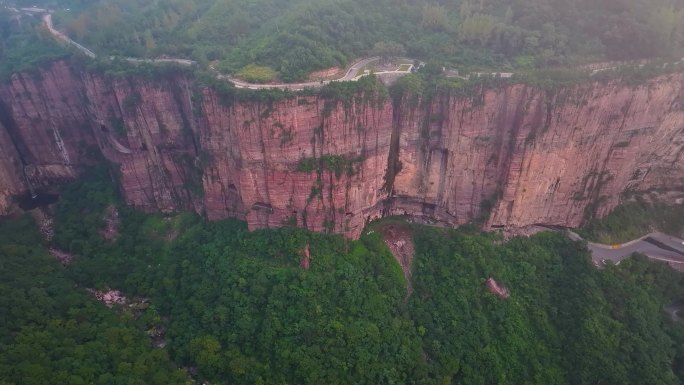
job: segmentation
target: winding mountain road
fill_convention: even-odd
[[[227,75],[217,75],[218,78],[227,80],[233,83],[238,88],[245,88],[254,90],[265,89],[301,90],[307,88],[319,88],[332,82],[341,81],[354,81],[359,79],[358,72],[367,65],[380,59],[379,57],[371,57],[356,61],[350,66],[343,77],[337,79],[331,80],[282,84],[257,84],[245,82]],[[215,68],[209,67],[213,70]]]
[[[297,83],[259,84],[246,82],[227,75],[222,75],[213,67],[209,65],[209,69],[213,71],[218,79],[225,80],[233,83],[235,87],[255,90],[266,89],[301,90],[308,88],[319,88],[332,82],[341,81],[355,81],[370,73],[358,74],[364,67],[373,62],[379,60],[379,57],[371,57],[358,60],[349,67],[343,76],[338,79]],[[34,8],[23,8],[19,9],[8,7],[4,8],[16,13],[22,12],[37,15],[42,15],[45,26],[54,37],[76,48],[81,52],[91,58],[96,58],[96,54],[87,48],[71,39],[64,33],[54,28],[51,9]],[[187,59],[173,58],[160,58],[150,59],[126,57],[120,59],[133,63],[150,63],[154,64],[173,63],[185,66],[197,65],[195,61]],[[374,74],[381,77],[386,76],[393,79],[411,73],[413,69],[413,64],[408,69],[376,72]],[[506,78],[513,77],[514,73],[494,72],[496,73],[475,73],[464,76],[452,75],[468,80],[472,75],[478,77],[488,76]],[[606,68],[592,68],[591,76],[602,71],[619,68],[619,66],[603,63]],[[643,62],[638,67],[644,67]],[[680,63],[684,58],[675,63]],[[109,58],[113,60],[114,56]]]
[[[43,20],[44,24],[49,31],[55,38],[73,46],[87,56],[93,58],[98,57],[95,53],[87,48],[71,39],[65,34],[54,28],[54,25],[52,19],[52,14],[48,13],[43,16]],[[132,63],[154,63],[158,64],[163,63],[174,63],[186,66],[194,65],[196,62],[188,59],[168,58],[144,59],[128,57],[122,59]],[[111,61],[115,59],[115,57],[110,57]]]
[[[593,260],[598,263],[603,263],[610,261],[617,263],[635,253],[643,254],[652,259],[669,263],[680,268],[684,268],[684,240],[659,232],[654,232],[637,239],[618,245],[608,245],[591,242],[587,242],[587,245],[592,254]],[[567,229],[567,234],[570,239],[578,241],[584,240],[579,235]]]
[[[91,58],[95,58],[96,54],[90,50],[78,43],[69,38],[67,35],[55,29],[53,23],[52,18],[52,14],[48,13],[43,16],[43,20],[44,24],[55,38],[73,46],[87,56]]]
[[[231,76],[219,74],[212,65],[209,68],[216,73],[218,79],[230,81],[238,88],[242,88],[255,90],[266,89],[301,90],[308,88],[319,88],[332,82],[343,81],[356,81],[361,77],[366,75],[366,73],[359,75],[359,72],[368,65],[379,60],[379,57],[369,57],[354,62],[347,70],[344,76],[337,79],[330,80],[295,83],[261,84],[249,83],[235,78]],[[71,45],[90,58],[95,58],[98,56],[92,51],[68,37],[66,34],[54,28],[52,13],[43,14],[43,20],[44,24],[50,33],[57,39]],[[168,58],[146,59],[126,57],[122,59],[132,63],[151,63],[155,64],[166,63],[174,63],[186,66],[190,66],[196,64],[196,62],[188,59]],[[412,69],[411,65],[407,70],[403,71],[398,70],[392,71],[376,72],[377,75],[390,74],[409,74]],[[39,10],[39,14],[47,11],[46,10]],[[116,57],[110,57],[112,61]]]
[[[343,76],[337,79],[297,83],[259,84],[245,82],[230,76],[218,74],[217,78],[227,80],[231,82],[238,88],[245,88],[254,90],[263,89],[302,90],[308,88],[318,88],[333,82],[348,81],[356,81],[370,73],[359,73],[363,68],[372,63],[381,59],[378,57],[369,57],[357,61],[351,64]],[[406,75],[412,72],[413,65],[411,65],[405,70],[398,70],[374,72],[375,75],[380,76],[391,74],[396,75]],[[210,68],[215,71],[213,67]]]

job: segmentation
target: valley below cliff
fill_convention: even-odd
[[[15,197],[32,189],[49,188],[78,177],[80,172],[101,157],[110,163],[126,203],[147,212],[196,211],[211,220],[233,217],[246,220],[251,229],[290,225],[358,237],[367,222],[383,216],[408,214],[427,222],[454,226],[476,221],[490,228],[544,224],[576,227],[593,217],[601,217],[617,206],[624,193],[684,191],[684,168],[681,161],[684,148],[684,73],[662,75],[636,85],[613,80],[549,89],[511,83],[493,87],[478,86],[467,92],[438,92],[430,96],[391,93],[380,87],[343,98],[326,95],[301,94],[278,98],[238,98],[199,84],[192,76],[180,74],[153,80],[141,77],[111,77],[58,62],[36,74],[18,74],[0,88],[0,215],[11,211]]]

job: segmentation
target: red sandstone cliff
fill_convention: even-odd
[[[26,189],[22,167],[37,186],[72,178],[91,153],[98,151],[119,167],[122,190],[128,203],[145,210],[195,210],[214,220],[231,216],[246,219],[251,228],[280,226],[286,223],[358,236],[367,220],[390,214],[415,214],[458,225],[480,217],[482,206],[491,206],[490,226],[520,226],[538,223],[578,226],[588,214],[604,215],[616,205],[622,192],[655,189],[684,189],[684,170],[680,159],[684,145],[684,74],[662,76],[636,88],[619,83],[591,84],[550,92],[523,85],[512,85],[468,97],[440,96],[427,105],[360,97],[349,103],[332,103],[321,98],[301,97],[275,102],[231,102],[185,78],[155,82],[138,79],[110,79],[100,75],[73,71],[60,62],[37,78],[20,74],[0,90],[0,211],[8,206],[7,196]]]

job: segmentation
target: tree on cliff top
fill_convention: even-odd
[[[371,53],[376,56],[379,56],[381,64],[387,64],[399,57],[405,55],[406,53],[404,46],[402,44],[392,41],[386,42],[382,41],[374,44]]]

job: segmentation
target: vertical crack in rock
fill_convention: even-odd
[[[0,213],[9,208],[7,197],[27,189],[21,168],[29,166],[31,181],[42,186],[75,178],[75,170],[94,159],[86,154],[98,149],[106,159],[121,166],[121,190],[128,203],[145,211],[193,209],[214,220],[234,216],[247,220],[250,228],[279,225],[295,214],[298,224],[317,231],[329,228],[352,237],[358,236],[365,222],[386,215],[409,214],[455,226],[477,218],[492,226],[522,226],[535,223],[580,225],[585,211],[601,216],[619,203],[619,194],[628,189],[636,192],[665,187],[670,190],[684,184],[683,143],[682,139],[684,74],[663,75],[637,87],[617,82],[564,87],[550,93],[543,89],[521,84],[473,89],[474,96],[438,93],[416,100],[407,95],[379,103],[347,104],[313,96],[297,99],[274,100],[268,107],[292,133],[287,145],[274,136],[267,114],[257,121],[265,102],[236,100],[226,107],[218,91],[193,85],[188,77],[170,77],[157,81],[133,82],[121,77],[110,81],[97,73],[71,72],[67,63],[57,62],[38,78],[19,74],[0,88]],[[108,119],[125,119],[129,127],[127,152],[118,152],[106,137],[116,133]],[[67,149],[72,165],[65,166],[59,146]],[[132,110],[131,100],[130,94],[140,95],[138,107]],[[256,202],[263,206],[261,218],[253,211]],[[61,142],[53,137],[56,126]]]
[[[521,144],[518,137],[525,120],[526,113],[529,113],[529,107],[528,103],[531,103],[528,88],[525,86],[521,92],[521,97],[517,102],[513,118],[510,127],[507,127],[508,116],[507,109],[501,114],[498,124],[502,133],[499,137],[498,143],[499,147],[497,174],[497,185],[495,194],[498,199],[498,207],[495,205],[495,212],[491,213],[490,218],[486,221],[489,227],[494,226],[501,226],[500,222],[505,222],[510,220],[513,210],[514,201],[506,201],[506,188],[511,189],[520,180],[521,169],[513,170],[514,161],[520,145],[524,151],[529,143],[527,137]],[[536,103],[533,121],[539,121],[541,112],[540,104]],[[509,103],[509,96],[506,92],[503,97],[506,105]],[[496,218],[497,223],[492,223],[492,218]],[[532,130],[537,130],[535,126]],[[517,155],[522,157],[522,154]]]
[[[392,132],[391,132],[389,153],[387,158],[388,162],[386,172],[384,178],[384,183],[382,190],[391,198],[394,194],[394,184],[396,175],[401,171],[402,164],[399,158],[402,128],[402,99],[395,99],[393,103]]]

